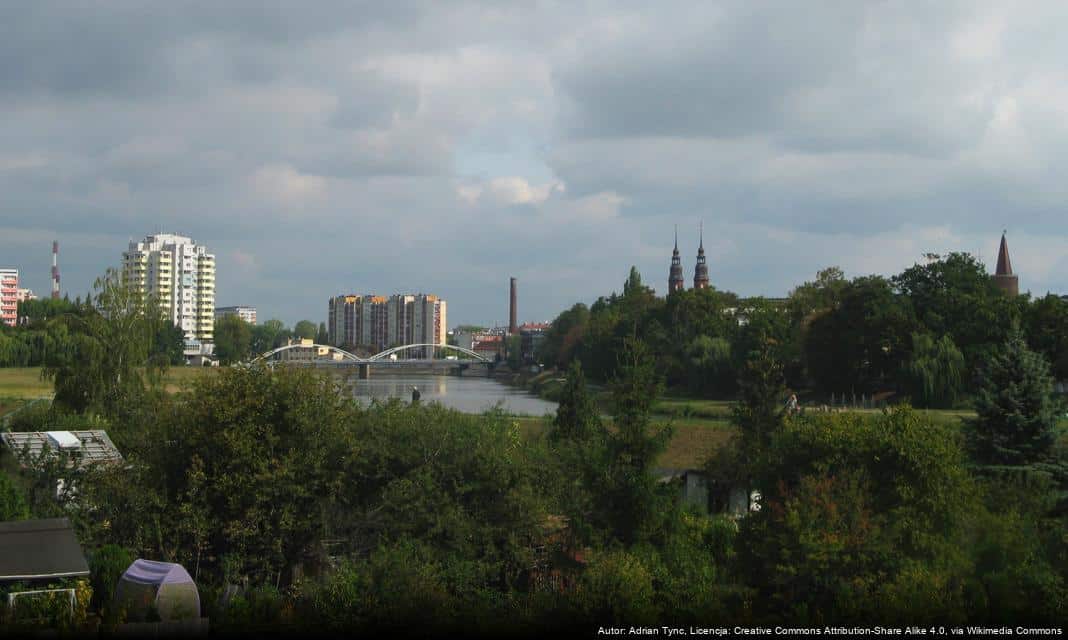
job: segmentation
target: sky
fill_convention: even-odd
[[[434,292],[448,300],[449,325],[507,323],[509,276],[518,278],[520,320],[545,321],[575,303],[620,290],[632,264],[660,294],[666,287],[675,224],[689,282],[702,223],[712,285],[744,295],[782,296],[826,266],[839,265],[848,275],[896,274],[930,252],[971,251],[991,267],[1004,229],[1022,291],[1068,293],[1068,230],[1063,209],[1068,195],[1068,41],[1059,36],[1068,8],[1063,2],[726,2],[441,2],[231,1],[64,3],[0,2],[0,267],[19,268],[24,286],[48,294],[51,240],[59,239],[63,292],[84,296],[104,269],[118,265],[129,241],[159,231],[188,235],[217,255],[217,305],[255,305],[261,318],[325,320],[328,297],[346,293]]]

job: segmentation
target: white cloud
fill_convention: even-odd
[[[322,199],[327,193],[328,183],[326,179],[320,176],[301,173],[291,165],[285,164],[261,166],[250,177],[250,185],[256,195],[264,201],[285,206],[305,204]]]
[[[540,205],[554,195],[564,193],[566,189],[565,185],[557,181],[551,181],[538,185],[533,185],[524,178],[516,176],[495,178],[481,183],[460,185],[456,187],[457,197],[468,205],[483,204],[491,206],[528,205]]]

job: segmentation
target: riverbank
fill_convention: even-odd
[[[673,418],[693,421],[728,422],[730,417],[731,401],[694,398],[668,393],[653,405],[653,415],[660,418]],[[524,372],[498,372],[494,375],[499,382],[522,388],[546,400],[558,402],[562,388],[566,382],[566,377],[558,371],[550,370],[535,374]],[[588,390],[603,414],[608,415],[611,410],[611,393],[605,386],[589,382]]]
[[[692,468],[701,466],[707,458],[732,437],[736,430],[729,422],[731,402],[717,400],[697,399],[669,394],[654,405],[654,421],[672,424],[674,434],[665,452],[657,462],[658,466],[676,468]],[[16,369],[0,369],[0,417],[17,409],[33,399],[49,397],[52,393],[52,383],[41,379],[39,367]],[[496,382],[525,389],[546,400],[557,401],[565,379],[556,372],[544,372],[537,375],[501,372],[493,378]],[[215,368],[174,367],[169,369],[163,380],[167,392],[175,392],[185,383],[199,375],[215,375],[219,370]],[[525,435],[535,437],[547,430],[550,424],[545,417],[517,416],[516,420]],[[926,413],[935,420],[960,424],[961,419],[974,416],[973,412],[933,410]],[[605,416],[610,412],[610,392],[602,386],[591,385],[590,390]],[[1068,426],[1068,420],[1061,419],[1061,428]],[[879,410],[857,410],[871,414]]]

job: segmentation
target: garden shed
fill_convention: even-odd
[[[201,614],[199,593],[193,580],[185,569],[178,564],[137,559],[128,568],[119,580],[114,597],[116,606],[125,611],[127,619],[131,621],[168,621],[199,618]]]

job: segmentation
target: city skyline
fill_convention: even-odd
[[[994,273],[998,233],[1007,226],[1021,291],[1068,293],[1068,233],[1060,222],[1068,82],[1059,71],[1065,49],[1054,30],[1068,10],[1050,1],[1017,13],[998,3],[964,3],[921,14],[885,4],[838,7],[774,7],[743,3],[633,7],[595,3],[485,11],[476,2],[353,9],[343,4],[306,7],[162,7],[150,13],[118,5],[82,9],[45,3],[0,9],[0,52],[10,63],[0,70],[0,189],[0,266],[19,269],[21,286],[49,295],[52,240],[60,240],[63,293],[83,297],[129,240],[159,230],[195,237],[217,254],[219,305],[256,305],[260,319],[323,321],[322,300],[351,287],[433,291],[450,301],[453,325],[507,322],[508,276],[521,281],[520,320],[547,320],[574,303],[620,290],[632,263],[662,296],[674,223],[690,267],[702,220],[710,285],[745,295],[783,296],[827,266],[839,265],[848,276],[897,273],[930,252],[966,251],[978,255]]]

